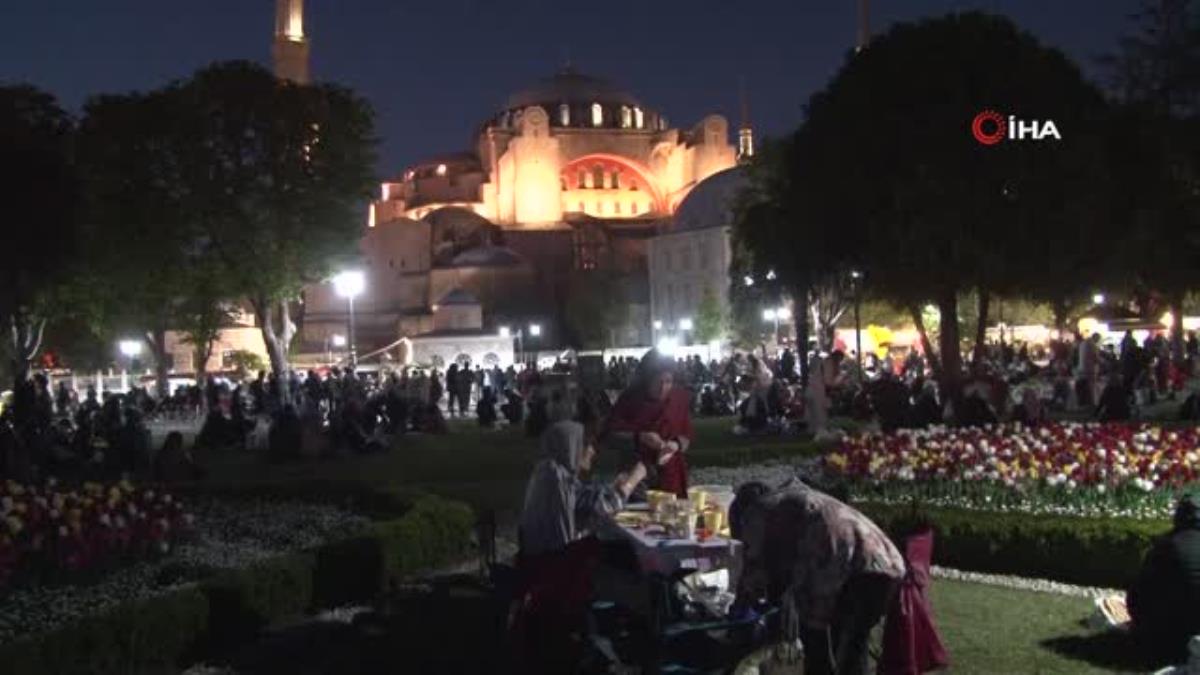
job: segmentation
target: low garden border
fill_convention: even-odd
[[[475,518],[469,506],[435,496],[383,487],[278,483],[229,486],[201,490],[206,494],[303,498],[309,500],[347,502],[379,519],[363,530],[309,550],[276,557],[247,568],[224,571],[207,580],[146,599],[126,603],[100,614],[86,617],[54,631],[0,645],[0,663],[6,675],[95,674],[142,672],[173,672],[185,661],[249,641],[266,625],[317,608],[368,600],[422,571],[462,559],[470,550]]]
[[[924,506],[919,504],[888,504],[876,502],[855,502],[855,506],[897,540],[923,522],[931,525],[935,533],[934,563],[942,566],[979,572],[1008,574],[1046,579],[1088,586],[1126,588],[1133,582],[1154,539],[1170,531],[1171,521],[1124,518],[1098,518],[999,512]]]

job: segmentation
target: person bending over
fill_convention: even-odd
[[[862,513],[795,478],[774,490],[758,482],[741,486],[731,507],[730,520],[733,537],[742,541],[744,558],[735,607],[746,607],[761,599],[782,606],[782,644],[792,646],[798,637],[804,648],[805,673],[856,675],[867,673],[868,640],[872,629],[884,617],[906,571],[903,557],[885,533]]]

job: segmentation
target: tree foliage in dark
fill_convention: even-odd
[[[1057,50],[1047,48],[1004,18],[965,12],[914,24],[898,24],[848,60],[829,85],[812,97],[801,128],[783,143],[782,159],[769,157],[759,170],[769,175],[755,180],[763,219],[746,212],[737,233],[757,257],[771,257],[785,278],[802,281],[855,268],[863,270],[872,295],[908,309],[920,330],[920,308],[931,302],[941,313],[939,375],[944,389],[952,398],[958,392],[962,367],[957,313],[960,292],[1014,293],[1051,265],[1072,266],[1067,260],[1049,257],[1047,250],[1071,257],[1083,238],[1078,212],[1098,212],[1105,185],[1100,138],[1106,108],[1101,94],[1083,80],[1078,68]],[[1025,119],[1054,120],[1063,136],[1062,141],[1008,142],[986,147],[973,139],[969,127],[976,114],[989,108]]]
[[[0,86],[0,171],[4,214],[0,234],[0,314],[11,364],[11,372],[18,386],[23,383],[40,348],[47,322],[70,309],[55,300],[70,277],[69,270],[77,255],[77,205],[79,192],[73,157],[73,121],[51,95],[28,86]]]

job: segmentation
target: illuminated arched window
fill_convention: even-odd
[[[565,103],[559,105],[560,124],[563,126],[570,126],[570,106]]]
[[[628,128],[632,126],[632,112],[628,106],[621,106],[621,128]]]
[[[621,203],[619,202],[613,202],[613,207],[615,216],[616,215],[621,215]]]
[[[639,213],[637,205],[637,202],[630,202],[630,215],[636,215]]]
[[[611,187],[614,189],[620,189],[620,171],[613,171],[611,178]]]
[[[600,127],[603,122],[603,110],[601,104],[597,103],[593,103],[591,108],[592,118],[592,125],[595,127]]]
[[[599,165],[596,165],[593,170],[593,180],[592,187],[596,189],[603,189],[605,186],[605,175],[603,166]]]
[[[644,115],[643,110],[639,107],[633,107],[633,114],[634,126],[639,129],[644,128]]]
[[[578,173],[577,189],[583,189],[587,187],[586,182],[586,172],[581,169]]]
[[[603,202],[598,200],[596,202],[596,215],[603,215],[604,213]]]

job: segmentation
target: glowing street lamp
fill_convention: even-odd
[[[350,366],[352,370],[356,369],[357,363],[357,357],[355,333],[354,308],[354,298],[365,290],[365,275],[360,270],[348,270],[340,273],[333,278],[333,282],[335,290],[339,296],[347,298],[348,302],[348,333]]]
[[[142,352],[142,345],[141,341],[135,340],[121,340],[118,344],[118,348],[120,353],[131,360],[137,357]]]
[[[510,338],[511,332],[508,326],[501,326],[499,329],[499,333],[500,337],[505,338]]]
[[[678,339],[672,336],[663,336],[657,341],[656,348],[659,353],[668,356],[674,356],[679,346],[679,342]]]
[[[529,330],[531,337],[540,337],[542,330],[540,324],[534,323],[529,325]]]
[[[332,346],[340,348],[345,347],[347,343],[347,340],[345,336],[340,334],[334,334],[331,338]]]
[[[1102,293],[1096,293],[1092,296],[1092,300],[1095,305],[1103,305],[1106,301],[1106,296]]]

